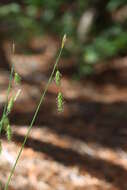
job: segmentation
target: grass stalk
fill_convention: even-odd
[[[13,77],[14,72],[14,68],[13,63],[11,69],[11,70],[9,78],[9,82],[7,91],[5,104],[4,107],[2,116],[0,122],[1,123],[0,128],[0,133],[1,133],[3,125],[2,124],[4,120],[4,118],[9,114],[6,113],[7,111],[8,100],[11,89]],[[12,48],[12,52],[14,56],[15,53],[15,45],[13,41]]]
[[[44,90],[41,97],[35,112],[32,120],[28,128],[26,135],[19,151],[17,157],[13,166],[10,173],[7,181],[5,185],[4,190],[8,190],[8,187],[11,180],[11,178],[15,170],[15,169],[20,157],[23,150],[26,142],[30,133],[31,129],[33,126],[39,111],[40,107],[43,102],[44,98],[49,86],[53,79],[53,77],[55,73],[55,71],[57,67],[61,56],[65,41],[65,37],[64,35],[62,42],[62,44],[57,57],[52,71],[48,81]]]
[[[11,73],[10,74],[8,88],[6,98],[6,102],[5,103],[3,112],[2,117],[0,122],[3,123],[3,121],[6,116],[7,107],[8,103],[8,100],[11,88],[13,77],[14,70],[14,66],[12,65],[11,69]],[[0,125],[0,134],[2,130],[2,126],[4,125]]]

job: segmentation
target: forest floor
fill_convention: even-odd
[[[61,61],[60,67],[62,74],[61,92],[63,92],[65,101],[64,110],[63,114],[58,114],[56,106],[56,101],[57,89],[54,82],[50,85],[47,95],[39,113],[38,117],[27,142],[9,187],[9,190],[127,190],[127,99],[127,58],[119,58],[119,60],[114,61],[105,68],[101,66],[96,66],[96,73],[94,76],[78,81],[72,79],[72,71],[75,70],[75,63],[73,59]],[[11,58],[15,65],[16,69],[23,78],[21,86],[22,92],[10,117],[13,131],[13,140],[9,144],[3,136],[3,150],[0,159],[0,174],[1,190],[7,179],[7,177],[13,164],[22,142],[27,131],[28,126],[31,120],[42,90],[46,84],[48,78],[50,67],[58,46],[52,39],[49,39],[49,46],[43,55],[29,56],[17,54]],[[5,97],[9,74],[4,71],[0,71],[0,110],[1,112],[6,98]],[[42,44],[48,44],[47,38]],[[18,88],[13,87],[13,93]],[[35,68],[34,60],[37,63]],[[36,41],[31,44],[36,45]],[[121,66],[122,61],[123,67]]]

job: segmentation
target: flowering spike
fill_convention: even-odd
[[[11,97],[8,104],[7,108],[7,112],[10,113],[13,107],[14,103],[14,97]]]
[[[16,84],[20,84],[21,80],[21,78],[18,73],[15,73],[14,78],[14,80]]]
[[[59,92],[57,98],[57,106],[58,112],[62,112],[64,107],[64,105],[63,96],[61,92]]]
[[[63,49],[64,46],[67,39],[67,37],[65,33],[62,40],[61,48]]]
[[[6,130],[8,123],[9,125],[9,121],[8,117],[5,117],[3,121],[3,126],[5,130]]]
[[[6,133],[8,141],[11,141],[12,136],[12,132],[10,124],[8,124],[6,129]]]
[[[57,70],[55,76],[55,81],[57,86],[60,86],[61,78],[61,72],[60,74],[59,70]]]

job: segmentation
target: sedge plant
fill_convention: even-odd
[[[22,90],[18,89],[17,93],[9,98],[12,87],[13,80],[16,86],[17,85],[20,83],[20,76],[16,73],[14,71],[14,67],[12,64],[11,71],[9,78],[9,83],[7,91],[6,99],[6,103],[5,103],[2,116],[0,122],[0,136],[3,131],[7,132],[6,133],[7,138],[10,142],[12,135],[11,128],[9,120],[9,115],[11,112],[14,105],[14,103],[18,97],[21,91]],[[14,54],[15,52],[15,44],[13,43],[12,53]],[[0,141],[0,151],[2,151],[2,144]]]
[[[49,86],[53,79],[55,79],[56,86],[58,87],[57,104],[57,109],[59,113],[63,111],[63,105],[64,107],[63,99],[63,95],[61,91],[60,92],[61,76],[62,76],[58,68],[59,61],[66,41],[66,33],[63,37],[60,49],[54,65],[52,71],[45,88],[41,95],[40,100],[38,104],[34,114],[31,122],[29,126],[23,142],[19,151],[17,155],[16,159],[8,177],[7,181],[5,185],[4,190],[8,190],[9,185],[13,174],[14,174],[15,169],[20,157],[31,130],[34,124],[38,114],[40,107],[42,104],[47,91]],[[21,90],[19,89],[16,94],[17,95],[13,96],[9,99],[9,97],[12,86],[13,79],[16,84],[19,84],[21,79],[19,75],[16,73],[15,73],[13,65],[12,65],[9,82],[8,88],[6,101],[3,112],[2,117],[0,121],[0,134],[4,128],[4,131],[5,129],[7,136],[7,138],[10,142],[12,134],[8,116],[11,112],[14,105],[14,103],[19,95]],[[15,47],[13,43],[13,54],[15,51]],[[2,148],[2,145],[0,141],[0,145]]]

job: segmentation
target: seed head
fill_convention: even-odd
[[[8,117],[5,117],[3,120],[3,125],[5,132],[8,124],[9,126],[9,121]]]
[[[8,141],[11,141],[12,137],[12,132],[10,124],[8,124],[6,130],[6,134]]]
[[[60,74],[59,70],[57,70],[55,76],[55,81],[57,86],[60,86],[61,78],[61,72]]]
[[[63,112],[64,106],[64,101],[63,96],[61,92],[59,92],[57,98],[57,108],[58,112]]]
[[[7,112],[10,113],[13,107],[14,103],[14,97],[11,97],[8,104],[7,108]]]
[[[15,73],[14,78],[14,80],[16,84],[20,84],[21,80],[21,78],[19,74],[17,73]]]
[[[63,49],[64,46],[67,39],[67,37],[65,33],[62,40],[62,43],[61,48]]]

